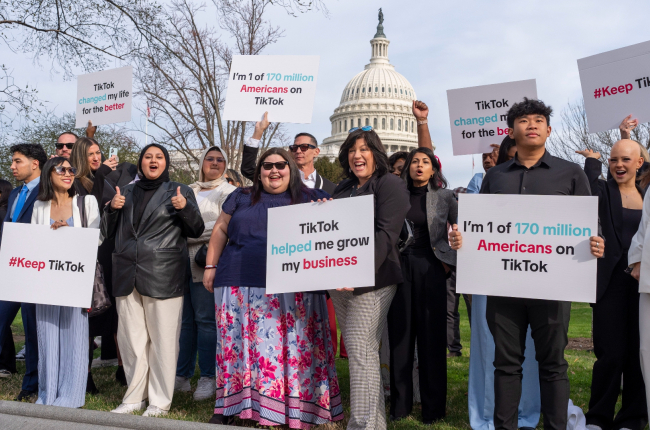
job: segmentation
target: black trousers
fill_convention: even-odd
[[[644,380],[640,366],[639,301],[638,282],[623,271],[627,266],[627,258],[623,257],[614,270],[611,280],[603,296],[593,307],[593,336],[596,359],[593,370],[589,410],[586,414],[586,423],[597,425],[605,430],[627,428],[634,430],[643,430],[648,421]],[[615,418],[615,407],[621,388],[621,375],[623,379],[622,406]]]
[[[545,429],[566,430],[569,395],[568,364],[564,358],[564,350],[568,343],[568,330],[571,302],[488,296],[486,318],[495,342],[494,380],[495,400],[494,421],[495,429],[518,430],[518,407],[521,395],[522,366],[524,359],[525,344],[527,329],[530,323],[536,351],[536,359],[539,365],[541,404]]]
[[[405,282],[399,285],[388,314],[388,328],[390,348],[390,382],[391,390],[390,413],[393,418],[401,418],[411,414],[413,403],[413,364],[416,339],[418,348],[420,391],[423,418],[423,422],[430,422],[445,417],[446,411],[447,377],[446,348],[446,280],[443,266],[430,249],[412,251],[400,258]]]
[[[3,345],[1,346],[0,353],[0,369],[7,370],[13,373],[17,373],[16,365],[16,361],[15,354],[16,356],[15,346],[12,335],[10,327],[6,327]]]
[[[456,294],[456,274],[455,270],[452,270],[450,276],[447,280],[447,346],[450,353],[460,353],[462,349],[460,330],[460,314],[458,310],[460,301],[461,294]],[[469,320],[471,326],[471,295],[466,294],[462,294],[465,301]]]

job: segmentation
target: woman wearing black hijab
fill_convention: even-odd
[[[149,405],[143,416],[166,415],[170,409],[173,393],[178,353],[186,269],[188,260],[187,237],[199,238],[205,228],[193,191],[188,186],[169,181],[169,156],[166,148],[153,143],[142,150],[138,163],[139,181],[121,188],[116,186],[116,194],[104,212],[101,229],[105,238],[115,238],[115,250],[113,254],[113,293],[116,298],[119,318],[118,338],[128,386],[122,405],[111,412],[128,413],[143,409],[148,397]]]

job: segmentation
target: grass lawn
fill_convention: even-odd
[[[447,419],[430,426],[421,423],[421,406],[416,405],[413,415],[406,419],[398,422],[389,422],[388,428],[393,430],[420,429],[469,429],[467,401],[467,389],[470,342],[470,329],[464,302],[461,299],[461,335],[463,347],[463,357],[448,359],[448,382]],[[569,376],[571,384],[571,398],[575,404],[586,410],[590,394],[591,372],[595,358],[592,352],[572,350],[567,350],[565,355],[569,365]],[[87,395],[85,409],[101,410],[108,411],[119,405],[125,389],[116,383],[114,377],[116,367],[93,369],[93,377],[100,392],[98,396]],[[206,422],[213,414],[213,399],[200,402],[193,402],[191,393],[175,393],[171,411],[168,418],[180,420]],[[591,308],[586,304],[576,304],[572,306],[571,322],[569,332],[569,338],[589,338],[591,331]],[[18,395],[25,367],[23,363],[18,363],[19,374],[7,379],[0,379],[0,400],[11,400]],[[349,414],[349,378],[347,360],[337,359],[336,365],[343,397],[346,418]],[[12,328],[15,335],[22,335],[22,322],[19,314]],[[345,429],[345,422],[321,427],[329,429]],[[237,424],[248,427],[255,427],[251,422],[237,420]],[[197,372],[192,381],[193,388],[199,378],[197,365]],[[20,348],[23,342],[17,343],[16,350]]]

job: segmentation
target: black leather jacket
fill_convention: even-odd
[[[102,217],[101,232],[105,238],[115,238],[115,249],[112,256],[113,270],[113,293],[114,297],[127,296],[132,293],[134,286],[141,295],[159,299],[165,299],[183,296],[186,285],[186,266],[188,262],[187,237],[198,238],[204,230],[204,224],[193,192],[188,186],[173,182],[167,182],[162,184],[152,197],[144,212],[137,233],[133,226],[133,185],[126,186],[121,191],[126,200],[122,210],[111,210],[108,204]],[[181,211],[176,211],[171,202],[178,186],[181,186],[181,192],[188,202]]]

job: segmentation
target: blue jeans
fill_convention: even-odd
[[[472,295],[472,313],[468,399],[470,425],[473,430],[494,430],[494,372],[495,344],[487,323],[486,316],[487,296],[481,295]],[[535,428],[539,422],[541,411],[541,397],[540,393],[538,363],[535,358],[535,346],[531,336],[531,330],[529,326],[526,339],[525,360],[523,364],[522,392],[518,410],[518,426]]]
[[[201,377],[215,377],[215,363],[217,338],[216,329],[215,304],[214,295],[206,290],[201,282],[193,282],[188,261],[187,275],[189,290],[184,297],[182,322],[179,343],[180,350],[177,365],[176,375],[189,378],[194,375],[197,352]]]
[[[4,301],[0,301],[0,348],[4,345],[5,337],[9,335],[11,324],[15,318],[19,309],[21,312],[25,335],[25,358],[26,372],[23,379],[22,390],[33,392],[38,392],[38,347],[35,304],[29,303],[21,303]]]

